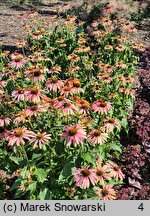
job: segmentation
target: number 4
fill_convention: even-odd
[[[139,210],[143,211],[144,210],[143,203],[141,203],[138,208]]]

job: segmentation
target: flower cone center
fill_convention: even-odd
[[[52,83],[57,83],[58,79],[56,78],[51,78]]]
[[[71,128],[69,131],[69,135],[72,136],[73,136],[77,133],[77,129],[75,128]]]
[[[39,133],[40,134],[37,134],[36,138],[39,140],[43,138],[43,134]]]
[[[115,121],[112,117],[111,120],[110,118],[108,122],[113,124]]]
[[[101,132],[102,131],[97,130],[94,132],[94,136],[97,136],[95,137],[100,136]]]
[[[108,195],[108,190],[106,189],[102,189],[102,195],[104,196]]]
[[[118,166],[114,166],[114,169],[115,171],[119,171],[119,167]]]
[[[38,93],[38,89],[36,88],[32,88],[31,90],[31,94],[37,94]]]
[[[64,97],[63,96],[59,96],[58,99],[58,101],[63,101],[64,99]]]
[[[23,133],[22,129],[17,129],[19,130],[15,131],[15,136],[17,137],[21,137]]]
[[[106,102],[101,102],[99,106],[102,107],[106,107],[107,106]]]
[[[37,70],[34,72],[34,76],[37,77],[41,75],[41,72],[38,70]]]
[[[103,171],[101,170],[97,170],[96,174],[99,176],[102,176],[103,175]]]
[[[83,169],[81,173],[82,173],[83,177],[86,177],[90,175],[90,171],[86,168],[84,169]]]

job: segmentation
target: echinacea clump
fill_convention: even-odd
[[[60,14],[45,18],[37,16],[37,12],[32,11],[20,14],[19,17],[27,34],[25,39],[17,41],[17,50],[13,52],[5,51],[1,52],[0,79],[0,142],[2,162],[2,170],[7,169],[10,174],[17,173],[8,183],[7,189],[12,198],[27,199],[88,199],[113,200],[117,198],[117,191],[114,185],[122,185],[126,178],[124,170],[116,163],[122,151],[120,140],[120,133],[122,129],[128,132],[127,116],[133,105],[135,92],[132,88],[134,77],[134,65],[138,62],[127,36],[123,37],[122,33],[135,31],[133,24],[112,16],[115,10],[111,4],[102,7],[101,14],[90,23],[91,33],[86,28],[86,22],[82,22],[77,16],[72,15],[61,18]],[[71,6],[66,4],[62,4],[62,11]],[[130,183],[134,184],[133,179],[130,179]],[[8,199],[7,194],[3,196]]]

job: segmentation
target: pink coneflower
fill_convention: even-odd
[[[23,57],[23,56],[19,54],[20,55],[16,55],[18,56],[11,62],[10,61],[10,66],[17,69],[21,68],[25,65],[26,61]]]
[[[31,101],[35,103],[39,103],[41,100],[42,99],[44,98],[43,91],[44,90],[42,90],[37,87],[32,87],[34,88],[30,88],[25,91],[25,98],[27,101]]]
[[[103,189],[102,189],[98,187],[96,187],[94,188],[96,192],[96,194],[100,199],[101,200],[112,200],[116,199],[116,193],[114,189],[113,190],[112,185],[103,185]]]
[[[86,114],[87,114],[90,109],[90,103],[87,101],[83,99],[79,98],[76,102],[79,108],[79,111],[80,113],[85,115]]]
[[[61,67],[59,66],[55,66],[49,70],[48,73],[51,74],[59,74],[61,71]]]
[[[46,108],[51,110],[52,111],[55,107],[54,108],[55,99],[49,98],[44,98],[43,102],[42,100],[42,106],[43,104],[45,108],[46,106]]]
[[[28,118],[28,116],[32,116],[32,115],[36,116],[41,113],[44,112],[48,111],[47,110],[46,108],[40,105],[32,105],[34,106],[27,107],[24,111],[25,114]]]
[[[107,179],[105,180],[110,180],[111,177],[108,173],[108,167],[106,165],[102,166],[101,165],[97,165],[96,170],[97,171],[95,171],[98,178],[98,183],[99,181],[101,185],[104,185],[104,180]]]
[[[33,67],[29,68],[29,69],[25,71],[25,75],[29,78],[30,78],[32,82],[38,82],[46,80],[45,79],[44,75],[43,74],[43,69],[41,68],[31,68]]]
[[[99,73],[97,77],[103,81],[105,83],[109,83],[113,80],[112,79],[109,74],[105,73],[101,73],[100,75]]]
[[[134,97],[135,95],[135,90],[130,88],[121,88],[120,87],[119,92],[126,94],[125,95]]]
[[[27,121],[27,117],[25,113],[22,111],[20,112],[14,117],[13,122],[13,123],[18,124],[21,122],[23,122],[23,123]]]
[[[102,100],[98,100],[94,102],[93,101],[92,108],[94,111],[95,112],[97,112],[103,115],[104,114],[106,114],[106,116],[112,107],[110,102],[104,101]]]
[[[78,66],[70,66],[67,71],[68,74],[71,74],[79,70],[81,68]]]
[[[116,62],[116,66],[124,69],[125,68],[128,66],[122,61],[121,61],[117,63]]]
[[[39,145],[39,148],[42,149],[43,144],[47,143],[49,139],[50,140],[51,139],[51,135],[50,134],[46,134],[46,132],[42,133],[35,134],[35,132],[32,136],[32,139],[30,140],[30,144],[33,144],[33,149],[36,148],[37,145]]]
[[[31,135],[32,137],[33,132],[28,130],[26,130],[28,129],[24,127],[22,128],[16,128],[11,131],[7,131],[5,134],[6,141],[7,140],[9,141],[8,146],[9,146],[13,147],[15,143],[18,147],[20,144],[24,144],[25,142],[25,140],[30,140]]]
[[[53,92],[57,92],[58,89],[59,91],[62,87],[63,86],[63,82],[55,77],[51,78],[49,78],[45,85],[47,89],[48,89]]]
[[[64,85],[61,90],[61,95],[65,96],[63,97],[68,97],[69,93],[70,95],[71,85],[67,84],[68,85]]]
[[[17,89],[12,92],[12,96],[14,99],[15,100],[22,101],[20,100],[25,100],[25,90],[21,88],[19,88]]]
[[[40,40],[43,36],[41,32],[42,31],[37,30],[37,31],[32,33],[32,39],[35,40]]]
[[[7,84],[6,81],[2,80],[0,82],[0,88],[3,87],[1,88],[5,88]]]
[[[68,126],[64,129],[66,129],[66,132],[63,134],[62,135],[63,139],[67,139],[66,145],[69,146],[73,143],[75,147],[80,144],[82,144],[83,141],[86,137],[86,132],[82,125],[77,124],[77,125]]]
[[[71,54],[68,56],[68,60],[70,60],[72,62],[78,62],[80,59],[80,57],[75,54]]]
[[[9,124],[11,120],[10,118],[6,117],[0,117],[0,127],[4,127],[5,124]]]
[[[54,106],[55,108],[59,108],[63,106],[63,105],[66,101],[66,98],[64,96],[60,96],[56,98],[54,102]]]
[[[87,42],[86,38],[79,38],[78,40],[78,44],[83,44],[87,43]]]
[[[93,129],[88,135],[88,139],[91,144],[93,145],[98,144],[102,144],[106,142],[108,137],[108,134],[101,131],[102,130],[97,129]]]
[[[72,6],[68,3],[63,3],[61,7],[61,8],[65,10],[69,10],[71,7]]]
[[[1,51],[1,56],[5,57],[9,55],[10,51],[6,50],[5,49],[2,53]]]
[[[108,131],[112,132],[113,131],[115,127],[120,127],[120,122],[116,119],[112,118],[108,118],[107,121],[106,119],[103,127],[106,131]]]
[[[76,183],[76,186],[81,186],[83,190],[84,189],[88,188],[90,187],[90,183],[92,183],[92,185],[96,185],[95,184],[97,181],[97,177],[94,169],[90,169],[87,167],[83,168],[78,168],[74,174],[72,175],[74,175],[74,179]]]
[[[71,101],[67,100],[66,100],[59,109],[59,111],[63,113],[65,115],[74,115],[75,113],[76,111],[77,113],[77,108]]]
[[[21,48],[26,47],[27,44],[25,40],[19,40],[16,45],[17,48]]]
[[[105,45],[104,50],[112,50],[114,48],[110,45]]]
[[[108,167],[108,171],[109,171],[111,176],[115,178],[116,178],[116,180],[120,179],[122,181],[124,179],[124,175],[118,165],[113,162],[110,162],[105,165]]]
[[[75,94],[79,94],[84,91],[83,90],[81,87],[80,83],[77,81],[73,81],[72,84],[72,88],[70,89],[70,93],[71,95]]]
[[[124,51],[125,49],[125,48],[122,44],[118,44],[116,47],[117,50],[120,51]]]

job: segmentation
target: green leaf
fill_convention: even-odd
[[[85,161],[89,163],[92,163],[94,166],[95,162],[95,157],[90,153],[84,153],[86,154],[82,154],[81,156],[83,159]]]
[[[126,118],[123,118],[121,122],[122,126],[125,128],[127,128],[128,123]]]
[[[11,191],[17,189],[21,184],[21,180],[19,179],[17,179],[13,184],[10,190]]]
[[[29,185],[27,189],[27,191],[30,191],[30,193],[34,193],[36,189],[37,183],[38,182],[33,182],[30,184]]]
[[[122,150],[120,146],[119,147],[116,143],[112,143],[108,146],[110,146],[110,148],[121,153],[122,153]]]
[[[43,170],[45,169],[39,168],[37,169],[36,170],[34,173],[36,175],[38,182],[41,182],[42,183],[47,180],[47,171]]]
[[[40,200],[51,200],[51,193],[48,188],[45,188],[41,190],[38,197]]]
[[[64,167],[59,176],[58,182],[62,181],[65,177],[65,180],[68,176],[69,177],[72,173],[73,164],[71,162],[67,162],[69,163],[66,163]]]
[[[21,176],[24,180],[29,173],[29,171],[26,165],[22,170],[21,172]]]

